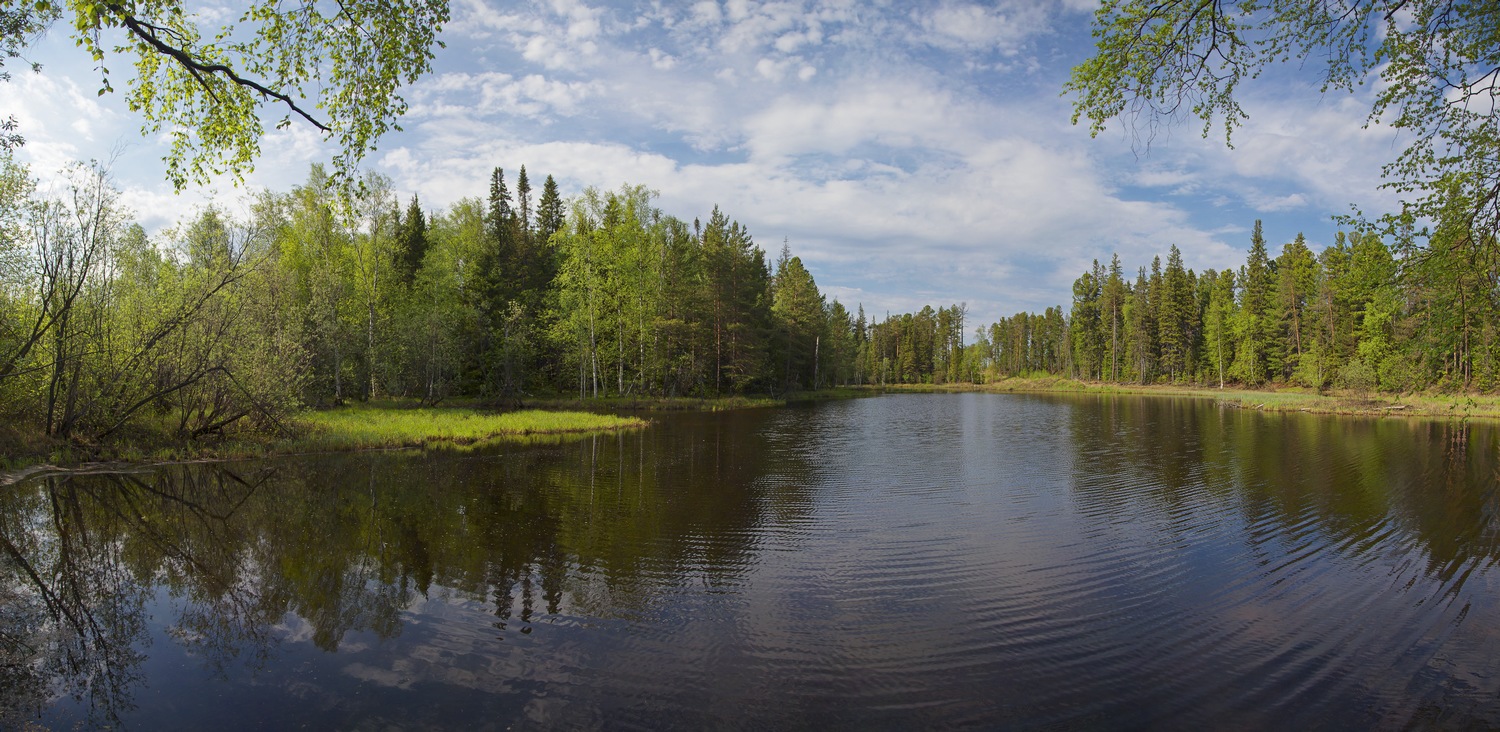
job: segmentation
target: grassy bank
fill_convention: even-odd
[[[579,433],[643,427],[647,422],[637,418],[585,412],[532,409],[499,413],[485,412],[469,408],[394,408],[387,406],[354,405],[335,409],[307,412],[297,419],[302,436],[278,444],[276,452],[312,452],[421,447],[439,444],[470,444],[500,437]]]
[[[524,408],[500,413],[484,408],[472,400],[454,400],[427,409],[409,401],[390,400],[353,404],[333,409],[305,411],[287,420],[288,434],[277,435],[236,433],[217,439],[186,440],[175,434],[169,422],[138,424],[101,443],[62,440],[22,430],[14,425],[0,425],[0,479],[37,465],[68,466],[250,458],[281,454],[404,448],[447,449],[476,446],[492,440],[506,441],[644,427],[648,420],[627,413],[662,411],[716,411],[776,407],[796,402],[869,396],[871,392],[854,389],[830,389],[813,392],[796,392],[776,398],[765,396],[731,396],[715,398],[665,397],[611,397],[596,399],[545,398],[526,400]]]
[[[1500,395],[1397,394],[1335,392],[1320,393],[1298,388],[1271,389],[1211,388],[1180,385],[1142,385],[1084,381],[1060,377],[1014,377],[981,385],[966,384],[932,385],[892,385],[864,388],[889,392],[1082,393],[1099,394],[1128,394],[1206,398],[1230,406],[1254,410],[1376,416],[1402,416],[1500,419]]]
[[[407,448],[437,448],[470,447],[497,440],[513,440],[638,428],[646,426],[645,419],[594,413],[532,409],[499,413],[467,407],[418,408],[389,402],[303,412],[287,422],[291,435],[239,434],[216,440],[183,440],[165,428],[143,427],[109,441],[95,444],[70,442],[24,433],[10,426],[0,431],[0,485],[41,466],[88,466],[195,460],[239,459],[285,454]]]

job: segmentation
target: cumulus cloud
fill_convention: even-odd
[[[1390,130],[1359,130],[1368,98],[1326,98],[1279,89],[1245,99],[1253,120],[1236,136],[1236,149],[1186,133],[1163,141],[1141,156],[1119,134],[1095,140],[1067,123],[1067,103],[1056,96],[1069,67],[1087,54],[1089,0],[945,0],[917,7],[836,0],[704,0],[690,4],[531,0],[501,5],[481,0],[456,0],[434,73],[406,92],[412,111],[367,164],[434,207],[485,194],[491,169],[526,166],[535,179],[553,174],[567,193],[634,182],[658,190],[663,211],[690,219],[720,205],[770,250],[786,237],[825,291],[852,308],[863,302],[871,315],[967,300],[975,323],[1068,301],[1071,281],[1093,261],[1118,252],[1127,268],[1147,263],[1176,243],[1194,269],[1241,263],[1248,219],[1264,215],[1272,228],[1293,229],[1376,192],[1379,160],[1391,156]],[[162,142],[137,137],[138,122],[116,96],[98,99],[79,87],[92,73],[85,62],[40,80],[21,73],[0,88],[0,106],[16,112],[31,140],[21,155],[40,167],[100,155],[122,138],[132,141],[124,182],[132,205],[149,212],[191,209],[191,200],[173,197],[161,181]],[[333,153],[312,128],[296,126],[267,136],[251,186],[285,190],[305,179],[308,165]],[[52,39],[42,55],[75,53]]]
[[[1021,44],[1030,37],[1047,30],[1052,9],[1043,3],[1031,2],[1008,2],[997,5],[983,5],[963,3],[946,3],[917,14],[917,22],[924,32],[921,37],[926,42],[943,47],[988,50],[997,50],[1006,55],[1013,55],[1021,51]]]
[[[845,85],[826,100],[823,93],[780,97],[744,121],[746,147],[753,157],[774,159],[804,154],[844,154],[865,143],[907,148],[928,148],[936,150],[962,150],[984,136],[965,123],[975,115],[966,103],[953,99],[950,94],[915,83],[864,81]]]
[[[576,113],[584,101],[599,92],[599,86],[596,82],[576,81],[563,81],[538,74],[529,74],[520,78],[501,72],[449,73],[439,75],[421,89],[410,113],[413,117],[472,114],[481,115],[500,113],[536,118],[551,114],[566,116]]]

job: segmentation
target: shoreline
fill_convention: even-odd
[[[1218,388],[1167,384],[1125,384],[1076,380],[1062,377],[1013,377],[983,384],[899,384],[859,387],[879,393],[1051,393],[1177,397],[1210,399],[1229,407],[1268,412],[1293,412],[1349,416],[1445,419],[1500,419],[1500,395],[1459,395],[1332,392],[1318,393],[1299,388],[1279,389]]]
[[[1319,393],[1296,389],[1211,388],[1162,384],[1123,384],[1054,377],[1013,377],[983,384],[900,384],[849,386],[787,394],[777,398],[761,396],[699,397],[608,397],[595,400],[557,397],[528,400],[523,408],[507,411],[488,411],[467,403],[428,407],[393,400],[303,412],[290,420],[300,428],[295,436],[239,435],[212,443],[193,443],[160,434],[141,434],[87,451],[75,445],[49,442],[34,435],[3,435],[11,450],[0,469],[0,488],[37,475],[126,471],[145,466],[206,461],[224,461],[298,455],[389,450],[473,450],[488,444],[573,436],[645,428],[651,420],[619,412],[724,411],[780,407],[799,402],[839,400],[899,393],[977,393],[1118,395],[1210,399],[1227,407],[1259,411],[1369,417],[1500,420],[1500,395],[1466,395]]]
[[[0,486],[7,486],[40,474],[80,474],[92,472],[123,472],[143,466],[256,459],[281,456],[413,449],[432,450],[471,450],[490,444],[556,438],[645,428],[650,420],[629,416],[532,408],[507,411],[487,411],[464,405],[428,407],[390,402],[305,411],[288,420],[297,426],[296,435],[239,434],[214,442],[192,442],[160,433],[141,433],[107,444],[87,446],[51,441],[32,435],[4,434],[10,453],[0,469]]]

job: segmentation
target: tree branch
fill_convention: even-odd
[[[128,30],[146,44],[176,61],[202,83],[212,97],[212,91],[201,76],[205,74],[220,74],[234,84],[251,89],[265,97],[279,101],[322,132],[330,132],[330,128],[303,109],[289,96],[271,89],[256,81],[242,77],[233,69],[223,64],[207,63],[180,48],[168,44],[157,35],[157,27],[139,20],[118,5],[112,5],[108,8],[118,16]]]

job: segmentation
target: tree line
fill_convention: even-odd
[[[1492,246],[1455,245],[1443,226],[1422,246],[1409,230],[1396,232],[1394,245],[1372,232],[1336,233],[1334,242],[1314,256],[1301,233],[1271,258],[1259,220],[1255,223],[1245,263],[1236,269],[1198,273],[1184,267],[1180,250],[1171,246],[1164,266],[1160,257],[1129,274],[1115,256],[1107,267],[1097,261],[1074,282],[1071,309],[1051,308],[1041,315],[1021,313],[990,326],[987,357],[991,375],[1008,376],[1039,372],[1114,382],[1264,385],[1292,385],[1315,389],[1410,391],[1435,388],[1447,391],[1490,390],[1500,384],[1500,279]]]
[[[505,406],[533,396],[711,396],[748,393],[781,394],[854,379],[855,321],[841,303],[828,301],[786,242],[771,262],[746,228],[716,207],[703,219],[688,221],[661,212],[648,188],[628,185],[612,191],[590,189],[565,200],[550,175],[536,188],[523,165],[512,179],[496,167],[487,192],[429,212],[416,196],[400,202],[388,179],[367,174],[355,198],[319,165],[292,191],[259,193],[241,216],[213,204],[173,228],[150,235],[130,217],[102,167],[74,165],[62,184],[43,192],[25,167],[5,156],[0,164],[0,407],[11,427],[81,441],[109,438],[157,423],[192,438],[243,426],[277,430],[295,409],[373,398],[408,397],[429,404],[459,396]]]
[[[891,317],[866,328],[862,308],[855,329],[856,355],[848,383],[977,383],[1018,376],[1056,376],[1121,383],[1171,383],[1213,386],[1284,386],[1361,391],[1491,391],[1500,386],[1500,266],[1494,241],[1475,241],[1461,209],[1421,235],[1408,226],[1385,237],[1369,231],[1337,232],[1333,243],[1314,254],[1301,233],[1270,257],[1260,220],[1253,225],[1246,261],[1239,268],[1197,273],[1185,267],[1178,247],[1131,272],[1114,256],[1107,266],[1097,261],[1073,282],[1071,305],[1015,314],[974,330],[971,343],[964,344],[964,305]]]
[[[645,186],[587,190],[565,200],[551,175],[536,189],[523,165],[512,180],[496,167],[487,192],[429,212],[416,196],[400,203],[388,179],[368,174],[354,198],[318,165],[292,191],[260,193],[241,216],[211,205],[174,227],[151,235],[132,220],[100,166],[75,165],[61,184],[44,193],[24,166],[0,157],[0,410],[11,429],[83,441],[127,435],[147,425],[195,438],[245,426],[276,431],[297,408],[402,396],[430,404],[458,396],[504,407],[538,396],[636,397],[780,394],[841,384],[972,383],[1035,372],[1117,382],[1278,385],[1364,390],[1493,389],[1500,381],[1500,275],[1491,246],[1455,240],[1462,221],[1423,240],[1398,230],[1394,245],[1368,231],[1342,234],[1315,256],[1300,235],[1272,259],[1257,221],[1246,261],[1236,270],[1193,272],[1176,247],[1129,275],[1118,260],[1094,265],[1074,282],[1072,307],[1017,314],[969,332],[964,303],[875,319],[827,298],[786,242],[771,262],[746,228],[718,208],[691,222],[662,212]]]

